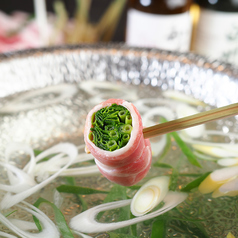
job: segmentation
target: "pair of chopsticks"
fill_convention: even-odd
[[[190,116],[178,119],[148,127],[143,129],[143,134],[145,139],[153,137],[171,132],[176,131],[177,131],[191,127],[209,122],[228,117],[233,116],[238,114],[238,103],[235,103],[230,105],[218,108],[203,112]]]

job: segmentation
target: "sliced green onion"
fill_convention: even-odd
[[[10,175],[13,173],[14,173],[14,177],[12,176],[9,177],[9,181],[14,184],[6,185],[8,184],[0,184],[0,190],[5,190],[3,191],[10,192],[19,193],[31,188],[37,184],[33,178],[31,176],[20,169],[11,164],[7,163],[0,162],[0,166],[5,167]],[[17,178],[18,180],[18,181],[16,180]]]
[[[126,134],[130,134],[132,130],[132,126],[128,124],[127,124],[120,126],[120,128],[119,129],[121,133]]]
[[[70,222],[69,226],[73,229],[80,232],[91,233],[103,232],[115,230],[124,227],[128,226],[147,220],[151,219],[160,215],[170,210],[175,207],[182,202],[187,198],[187,193],[182,193],[169,191],[164,199],[164,205],[159,209],[155,211],[148,214],[127,220],[123,221],[108,223],[101,223],[95,220],[99,212],[114,209],[125,206],[130,205],[131,201],[130,199],[107,203],[99,205],[89,209],[86,211],[72,218]]]
[[[132,124],[132,117],[129,115],[127,115],[125,120],[125,124],[133,125]]]
[[[110,140],[109,142],[108,140],[107,147],[109,151],[113,151],[117,149],[118,149],[119,146],[118,145],[115,140]]]
[[[130,138],[130,135],[128,134],[123,134],[122,137],[120,145],[121,147],[125,146],[128,142]]]
[[[109,132],[109,131],[117,129],[116,128],[116,126],[110,125],[106,125],[105,127],[105,131]]]
[[[220,159],[216,162],[220,165],[223,166],[231,166],[238,165],[238,158],[222,158],[224,159]]]
[[[124,123],[125,123],[127,111],[125,110],[123,110],[119,112],[118,115],[120,117],[120,121]],[[126,124],[127,124],[127,123],[126,122]]]
[[[8,219],[0,213],[0,222],[10,229],[11,230],[16,234],[21,237],[23,237],[30,238],[28,237],[35,238],[43,237],[46,238],[57,238],[61,237],[56,226],[45,214],[36,207],[33,206],[28,203],[23,201],[24,206],[20,205],[16,205],[16,206],[29,213],[36,217],[39,220],[42,225],[43,229],[37,233],[30,233],[27,231],[23,230],[20,224],[24,224],[20,221],[20,222],[11,223],[11,219]],[[32,226],[30,223],[30,227],[32,228]]]
[[[192,147],[197,150],[209,155],[219,158],[226,157],[237,157],[237,151],[233,151],[225,148],[217,147],[215,145],[211,146],[198,144],[192,144]]]
[[[212,197],[215,198],[223,196],[230,196],[234,197],[238,195],[238,178],[234,178],[236,179],[233,179],[223,184],[217,189],[213,192]]]
[[[69,167],[73,162],[77,156],[77,148],[73,144],[67,143],[60,143],[46,150],[39,155],[39,157],[43,159],[46,156],[57,153],[63,153],[67,155],[68,157],[67,163],[55,173],[40,183],[33,186],[27,189],[16,194],[6,193],[2,200],[1,199],[0,205],[1,209],[6,209],[18,203],[26,198],[30,196],[44,187],[57,177],[59,176],[59,174]],[[42,164],[41,162],[39,165]]]
[[[110,132],[108,133],[110,138],[113,140],[118,141],[119,139],[119,133],[115,130],[110,130],[112,131],[108,131]]]
[[[139,216],[143,215],[147,213],[157,206],[164,198],[168,192],[168,190],[170,178],[166,176],[159,176],[161,177],[156,177],[146,182],[137,192],[133,198],[132,202],[131,203],[131,211],[134,216]]]
[[[229,196],[231,193],[231,196],[235,194],[235,195],[238,194],[237,178],[238,170],[238,166],[233,166],[235,167],[228,167],[220,169],[215,170],[206,177],[201,183],[198,188],[201,193],[205,194],[213,192],[212,197],[217,197],[227,195]]]
[[[95,145],[101,149],[109,151],[113,151],[121,148],[127,144],[130,138],[123,136],[125,134],[131,134],[132,128],[132,119],[129,111],[125,107],[116,104],[112,104],[112,105],[101,109],[95,113],[92,117],[92,126],[91,131],[88,136],[89,140],[91,140]]]

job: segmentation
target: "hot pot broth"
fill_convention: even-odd
[[[60,118],[57,114],[60,109],[66,113],[60,115],[61,119],[59,123],[61,129],[57,128],[54,136],[45,140],[39,136],[33,148],[39,150],[44,150],[49,147],[60,142],[69,142],[78,146],[83,144],[83,130],[86,114],[96,103],[113,96],[133,102],[140,112],[145,124],[154,123],[159,123],[164,116],[167,120],[177,117],[176,108],[181,104],[189,105],[199,111],[207,110],[213,107],[188,98],[185,102],[183,96],[178,95],[175,100],[172,94],[166,96],[162,90],[152,87],[126,85],[119,83],[100,82],[100,87],[95,86],[93,81],[86,81],[72,86],[77,89],[72,96],[64,99],[53,105],[44,105],[38,109],[32,109],[19,112],[13,114],[9,113],[1,117],[2,123],[6,127],[18,123],[20,118],[25,118],[31,122],[36,134],[41,132],[37,127],[43,124],[39,121],[35,124],[39,117],[48,117],[49,111],[54,119]],[[175,208],[160,216],[165,226],[165,237],[179,237],[183,235],[187,237],[220,237],[231,232],[236,236],[237,232],[235,225],[237,221],[234,209],[237,202],[236,197],[225,196],[217,198],[212,198],[210,193],[203,196],[195,187],[194,191],[189,192],[188,198]],[[78,195],[61,192],[59,196],[62,200],[60,207],[67,223],[75,216],[84,210],[98,205],[107,202],[132,198],[137,191],[137,187],[131,188],[113,184],[100,174],[93,175],[58,177],[49,184],[36,193],[25,199],[32,205],[40,196],[54,203],[55,188],[59,188],[62,184],[74,185],[109,192],[105,193],[82,194]],[[170,188],[177,191],[206,172],[221,168],[217,163],[218,158],[207,154],[203,151],[198,151],[192,148],[192,143],[186,142],[195,154],[198,161],[202,167],[195,166],[190,163],[172,136],[161,137],[151,139],[153,156],[152,166],[148,174],[138,185],[142,185],[146,181],[153,177],[165,175],[170,177]],[[205,133],[198,137],[196,141],[208,142],[237,143],[237,138],[228,133],[236,132],[237,122],[235,118],[205,124],[206,131],[221,131],[222,135],[210,135]],[[114,231],[88,234],[93,237],[106,237],[118,233],[130,236],[149,237],[153,231],[153,225],[159,220],[155,218],[137,224]],[[113,222],[130,219],[130,206],[102,212],[98,218],[100,222]],[[14,163],[21,167],[27,163],[29,156],[16,152],[11,156]],[[53,86],[51,92],[42,92],[40,100],[31,96],[31,101],[37,104],[45,97],[49,97],[49,94],[56,96]],[[19,210],[10,216],[32,220],[31,214],[25,215],[24,211]],[[40,207],[52,220],[54,211],[45,204]],[[68,131],[68,115],[76,117],[79,122],[71,124],[70,131]],[[73,167],[94,165],[93,160],[73,165]],[[6,171],[1,168],[1,183],[7,182]],[[10,232],[5,226],[1,225],[1,231]],[[159,108],[158,113],[150,114],[155,108]],[[178,132],[182,139],[183,132]],[[39,110],[37,114],[33,114],[35,110]],[[6,213],[14,209],[9,208]],[[79,150],[83,153],[83,147]],[[48,124],[49,129],[53,126]]]
[[[188,104],[187,98],[181,95],[174,100],[175,92],[181,92],[207,103],[197,104],[197,100],[188,99],[194,109],[200,111],[210,109],[210,105],[221,106],[238,101],[237,69],[219,62],[211,62],[199,56],[188,53],[181,54],[153,49],[135,49],[120,45],[95,45],[85,46],[78,46],[60,47],[12,53],[0,56],[0,70],[1,74],[0,83],[0,152],[1,160],[6,159],[5,152],[9,142],[22,142],[31,148],[37,154],[61,143],[70,143],[74,151],[78,149],[78,153],[82,154],[84,150],[83,131],[86,116],[90,109],[101,101],[111,98],[120,98],[135,103],[143,118],[144,125],[161,121],[173,119],[180,99]],[[236,197],[224,196],[217,198],[212,197],[212,192],[204,195],[193,185],[186,200],[167,212],[159,216],[115,231],[89,233],[93,237],[143,237],[158,236],[153,226],[166,227],[164,237],[226,237],[228,233],[237,236]],[[210,145],[217,146],[214,142],[225,142],[225,149],[228,143],[232,147],[227,150],[222,149],[223,157],[238,155],[233,145],[237,144],[237,118],[231,118],[206,125],[206,133],[197,138],[192,139],[179,132],[180,137],[193,152],[197,158],[188,160],[174,136],[153,138],[153,159],[152,166],[148,175],[138,186],[156,176],[166,175],[171,178],[170,189],[178,191],[195,179],[200,179],[204,173],[227,166],[231,161],[222,161],[223,165],[217,164],[218,157],[211,154],[211,149]],[[62,171],[61,176],[57,176],[35,193],[25,199],[29,204],[22,204],[23,207],[36,202],[45,202],[40,204],[40,208],[46,215],[45,219],[49,218],[56,223],[52,206],[57,205],[61,210],[66,223],[70,224],[72,217],[81,214],[83,210],[114,200],[128,199],[134,197],[138,187],[126,188],[111,183],[100,174],[92,175],[96,173],[93,160],[81,155],[82,163],[73,164],[70,168],[75,168],[80,176],[70,177],[67,170]],[[100,222],[114,222],[128,219],[132,220],[128,206],[100,213],[97,217]],[[30,157],[21,146],[20,150],[12,151],[9,158],[13,166],[23,168],[28,162]],[[10,208],[2,210],[4,216],[32,221],[32,215],[15,205]],[[62,192],[64,185],[77,185],[83,193],[79,195]],[[7,170],[0,165],[0,184],[9,185]],[[36,178],[38,184],[49,176],[41,171],[46,171],[47,167],[43,169],[38,169]],[[0,222],[0,232],[15,234]],[[165,206],[164,201],[154,209],[156,213]],[[2,204],[5,192],[1,189],[0,196],[1,207],[7,203]],[[192,165],[195,161],[199,162],[202,168]],[[197,141],[209,143],[208,148],[202,144]],[[45,163],[40,163],[34,168],[40,168]],[[84,171],[88,172],[92,169],[88,175],[81,175]],[[164,94],[173,90],[172,95]],[[83,147],[75,149],[79,144]],[[64,161],[63,157],[56,161]],[[81,237],[75,233],[73,237]],[[59,170],[50,172],[56,174]],[[46,200],[39,200],[39,196]],[[79,170],[84,166],[83,172]],[[56,187],[59,193],[55,192]]]

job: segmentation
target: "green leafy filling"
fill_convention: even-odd
[[[113,151],[121,148],[125,146],[128,142],[130,138],[131,132],[133,128],[132,125],[132,119],[129,111],[125,107],[116,104],[112,104],[112,105],[101,109],[95,113],[92,117],[92,122],[93,128],[92,126],[91,131],[89,134],[89,139],[98,147],[104,150]]]

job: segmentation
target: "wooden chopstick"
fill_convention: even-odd
[[[216,120],[236,115],[238,114],[238,103],[234,103],[227,106],[222,107],[203,112],[195,114],[196,115],[189,116],[182,118],[163,123],[159,124],[149,127],[143,129],[143,134],[145,139],[153,137],[171,132],[180,130],[184,129]]]

